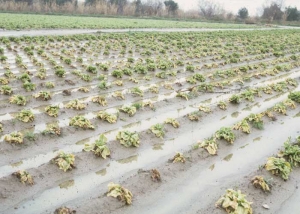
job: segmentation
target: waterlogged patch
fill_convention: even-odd
[[[69,180],[64,182],[60,184],[59,185],[60,188],[63,189],[67,189],[72,186],[73,186],[75,182],[74,182],[73,178],[72,180]]]
[[[228,161],[230,161],[233,155],[232,153],[223,158],[223,160]]]
[[[275,99],[281,96],[283,94],[280,94],[276,95],[272,97],[265,99],[264,102],[271,101],[269,100]]]
[[[159,144],[154,144],[152,148],[154,150],[163,150],[162,146],[165,144],[162,143],[157,143]]]
[[[211,165],[209,168],[211,171],[214,170],[215,166],[215,164]]]
[[[231,114],[231,117],[236,118],[239,116],[239,112],[235,112]]]
[[[253,141],[254,142],[260,141],[261,139],[261,135],[260,137],[254,138]]]
[[[298,113],[293,117],[295,118],[296,117],[300,117],[300,112]]]
[[[223,120],[228,117],[226,116],[223,117],[219,120]]]
[[[245,145],[240,147],[240,149],[242,149],[249,145],[250,144],[245,144]]]
[[[19,161],[21,162],[17,162],[10,165],[13,167],[17,167],[23,164],[23,161]]]
[[[133,155],[135,156],[131,156],[127,158],[123,159],[117,160],[118,163],[125,164],[130,163],[134,161],[137,161],[138,157],[138,155]]]
[[[102,169],[96,172],[97,175],[105,176],[107,172],[106,168],[105,167],[104,169]]]
[[[90,141],[89,137],[88,139],[84,139],[77,142],[76,141],[76,145],[84,145],[84,144],[89,142]]]
[[[210,99],[208,99],[202,102],[203,103],[211,103],[212,99],[211,97]]]

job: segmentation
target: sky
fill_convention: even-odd
[[[261,10],[259,10],[266,1],[264,0],[213,0],[216,2],[220,3],[226,11],[229,11],[235,13],[233,14],[237,14],[238,10],[243,7],[247,8],[249,12],[250,17],[251,16],[258,15]],[[186,11],[187,10],[193,10],[198,9],[198,0],[174,0],[179,4],[179,8],[180,8]],[[285,2],[284,6],[296,6],[299,10],[300,8],[300,0],[285,0]]]

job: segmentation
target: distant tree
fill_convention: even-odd
[[[33,4],[33,0],[13,0],[17,3],[24,3],[30,5],[31,5]]]
[[[277,20],[282,20],[284,13],[281,9],[281,5],[277,4],[276,2],[272,2],[270,6],[267,6],[263,9],[263,13],[262,18],[267,19],[270,21]]]
[[[167,0],[169,1],[164,1],[164,3],[167,9],[169,14],[175,14],[175,13],[178,9],[179,7],[177,2],[176,4],[176,2],[172,0]]]
[[[44,3],[50,5],[50,6],[54,4],[54,3],[61,6],[62,5],[66,4],[67,3],[75,3],[78,1],[70,0],[42,0],[43,2]]]
[[[215,17],[223,13],[224,12],[223,8],[219,4],[212,0],[199,0],[198,3],[199,11],[200,15],[204,16],[206,18],[210,19]]]
[[[249,15],[248,10],[247,8],[243,7],[244,8],[240,8],[238,12],[238,17],[242,19],[244,19],[248,18]]]
[[[297,7],[289,7],[287,8],[286,8],[285,12],[287,16],[286,20],[289,21],[296,21],[300,20],[300,11],[297,10]]]
[[[123,14],[123,12],[124,8],[127,3],[127,0],[109,0],[109,3],[112,5],[117,5],[117,13],[119,14]]]
[[[138,16],[142,14],[142,4],[141,0],[136,0],[135,2],[134,0],[135,8],[135,15]]]

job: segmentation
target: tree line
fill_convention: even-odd
[[[114,15],[159,17],[168,16],[183,18],[204,18],[210,20],[229,20],[242,21],[252,19],[254,17],[249,17],[249,13],[246,7],[241,8],[235,13],[225,11],[223,7],[214,0],[198,0],[198,8],[190,11],[182,11],[176,1],[172,0],[132,0],[134,1],[126,0],[86,0],[82,1],[76,0],[0,0],[0,10],[9,11],[18,11],[27,10],[35,12],[61,12],[87,14],[93,14]],[[262,5],[262,12],[260,16],[254,18],[270,22],[277,21],[300,21],[300,11],[295,7],[287,6],[289,7],[284,7],[284,0],[274,0],[269,3]]]

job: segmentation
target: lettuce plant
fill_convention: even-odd
[[[17,114],[16,119],[20,120],[21,121],[26,123],[29,122],[33,122],[34,120],[34,114],[29,110],[23,109],[25,110],[20,110],[22,111]]]
[[[240,190],[236,191],[232,189],[227,189],[226,192],[226,194],[221,197],[216,203],[216,207],[220,207],[224,209],[229,214],[252,214],[253,212],[251,206],[252,202],[248,202],[246,199],[246,195],[242,194]]]
[[[34,183],[34,181],[32,177],[27,171],[23,170],[19,170],[19,171],[13,173],[13,175],[15,175],[20,181],[21,182],[24,184],[33,185]]]
[[[101,119],[102,120],[106,121],[110,123],[116,123],[117,121],[117,115],[113,114],[110,114],[104,111],[99,111],[97,115],[97,117]]]
[[[52,162],[56,164],[59,168],[65,172],[74,168],[75,168],[74,161],[75,163],[75,156],[72,154],[67,154],[62,151],[56,156],[56,157],[52,159]]]
[[[69,123],[70,126],[79,127],[85,129],[95,129],[91,122],[89,120],[82,116],[77,115],[77,116],[72,117]]]
[[[185,158],[182,153],[178,152],[177,152],[173,158],[170,160],[174,163],[181,162],[181,163],[185,163],[186,159],[185,161]]]
[[[93,103],[97,103],[101,105],[102,106],[106,106],[107,105],[107,101],[105,97],[103,96],[96,96],[98,97],[93,97],[92,100]]]
[[[100,157],[100,156],[105,159],[108,157],[106,156],[110,156],[110,150],[107,145],[107,138],[102,134],[101,134],[98,140],[91,144],[85,144],[84,148],[83,150],[88,152],[89,151],[95,152],[94,153],[95,155]]]
[[[220,128],[220,130],[216,131],[215,135],[216,139],[223,139],[232,144],[233,144],[235,139],[235,135],[232,131],[231,128],[227,127],[224,127]]]
[[[23,142],[23,134],[19,132],[12,132],[12,133],[5,135],[4,140],[9,143],[13,143],[22,144]]]
[[[270,171],[272,174],[281,176],[284,180],[287,180],[292,170],[290,163],[288,162],[283,158],[269,157],[265,166],[266,170]]]
[[[45,111],[49,116],[53,117],[57,117],[58,115],[59,110],[59,106],[57,105],[51,105],[53,106],[49,106],[45,107]]]
[[[140,142],[139,140],[139,136],[137,132],[123,131],[119,131],[116,137],[116,139],[120,141],[120,144],[125,146],[126,147],[139,147]]]
[[[216,138],[212,137],[207,139],[206,139],[203,141],[198,143],[198,146],[201,148],[205,148],[208,152],[208,153],[212,155],[216,155],[217,153],[218,145],[216,141]]]
[[[172,118],[167,118],[164,122],[164,123],[169,124],[170,124],[175,128],[177,128],[181,125],[179,123],[176,119]]]
[[[122,202],[125,202],[126,205],[128,205],[132,204],[132,198],[133,196],[131,192],[127,189],[126,189],[120,185],[112,182],[108,184],[108,191],[107,196],[113,197],[116,198]]]
[[[263,178],[265,177],[259,176],[255,176],[251,181],[251,182],[256,188],[260,188],[261,189],[265,192],[269,192],[270,190],[270,188],[267,181]]]
[[[86,105],[78,100],[79,99],[74,99],[76,100],[73,100],[66,104],[65,107],[69,109],[82,110],[86,108]]]
[[[159,138],[163,138],[165,134],[164,128],[163,124],[156,124],[152,126],[151,125],[150,129],[153,134],[155,134],[155,136]]]
[[[15,104],[19,105],[23,105],[25,106],[27,101],[25,97],[20,95],[14,95],[9,98],[9,102]]]

